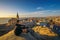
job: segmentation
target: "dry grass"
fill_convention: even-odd
[[[57,34],[51,31],[52,30],[46,27],[36,26],[38,27],[34,27],[33,29],[34,31],[39,33],[41,35],[52,36],[59,36]]]
[[[46,27],[36,26],[38,27],[31,28],[36,32],[37,32],[41,35],[53,36],[53,37],[58,35],[56,34],[55,33],[51,31],[52,30]],[[25,40],[25,38],[16,36],[14,34],[14,30],[13,30],[8,33],[0,37],[0,40]]]
[[[16,36],[14,34],[14,30],[13,30],[8,33],[0,37],[0,40],[25,40],[25,38]]]

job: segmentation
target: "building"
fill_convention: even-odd
[[[17,11],[17,17],[16,15],[18,21],[19,17],[18,12]]]

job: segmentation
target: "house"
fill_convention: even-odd
[[[54,25],[53,27],[53,31],[58,34],[60,35],[60,26]]]
[[[40,22],[40,26],[46,26],[47,24],[47,22]]]

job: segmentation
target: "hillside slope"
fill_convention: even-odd
[[[38,34],[40,35],[39,38],[41,37],[41,38],[45,40],[45,39],[48,40],[59,40],[58,36],[57,38],[58,35],[52,31],[50,31],[52,30],[46,27],[37,26],[37,27],[32,28],[36,33],[40,33]],[[37,39],[32,35],[29,33],[25,34],[25,36],[23,37],[19,36],[15,36],[14,34],[14,30],[13,30],[8,33],[0,37],[0,40],[26,40],[26,38],[29,40],[31,40],[32,37],[32,40],[33,40]],[[35,36],[37,37],[39,36],[38,35]],[[41,35],[42,35],[43,36],[41,36]],[[39,39],[39,40],[40,40],[41,39]]]
[[[13,30],[8,33],[0,37],[0,40],[26,40],[22,37],[19,37],[14,35],[14,30]]]
[[[46,27],[36,26],[38,27],[34,27],[33,29],[36,33],[37,32],[41,35],[52,36],[59,36],[50,29]]]

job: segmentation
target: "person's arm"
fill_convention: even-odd
[[[15,30],[17,26],[15,26],[14,30]]]

